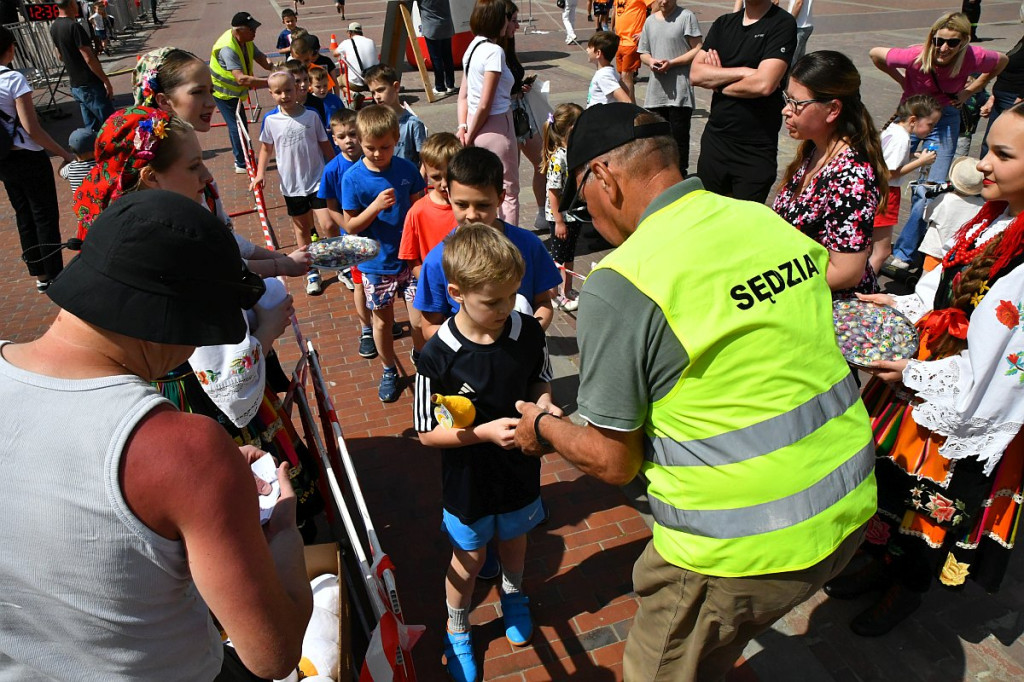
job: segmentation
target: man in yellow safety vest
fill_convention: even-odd
[[[254,77],[254,62],[271,72],[273,67],[268,59],[254,44],[257,28],[262,24],[247,12],[238,12],[233,16],[230,29],[221,35],[212,48],[210,64],[215,102],[226,123],[232,148],[236,173],[242,174],[246,173],[245,157],[236,122],[236,111],[241,98],[245,96],[248,90],[267,86],[267,79]]]
[[[560,210],[586,203],[598,231],[617,248],[598,265],[581,289],[578,326],[580,361],[579,413],[588,423],[580,427],[523,402],[515,445],[534,455],[554,449],[586,473],[620,486],[643,474],[654,521],[653,538],[633,569],[634,588],[642,600],[624,652],[624,680],[718,680],[729,671],[747,643],[841,571],[855,551],[876,505],[873,438],[859,391],[834,339],[830,290],[825,279],[829,253],[762,205],[707,193],[697,178],[683,179],[669,123],[630,103],[612,103],[585,110],[573,129],[567,151],[568,180]]]

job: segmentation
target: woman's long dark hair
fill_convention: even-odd
[[[879,189],[879,204],[884,204],[888,191],[888,170],[883,155],[880,137],[871,117],[860,97],[861,76],[853,63],[846,55],[836,51],[825,50],[808,53],[791,68],[790,79],[809,89],[815,99],[837,99],[842,105],[831,140],[843,140],[872,166]],[[782,187],[789,182],[813,150],[813,142],[806,140],[800,145],[796,157],[787,168],[782,183]]]

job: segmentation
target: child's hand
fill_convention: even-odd
[[[504,449],[512,449],[514,445],[515,430],[520,420],[517,418],[500,418],[476,427],[477,435],[485,440],[493,443]]]
[[[382,191],[373,202],[374,208],[379,212],[391,207],[395,205],[396,201],[396,196],[394,188],[389,188]]]
[[[555,237],[558,239],[563,241],[567,239],[568,235],[567,227],[565,223],[561,221],[557,221],[555,224]]]
[[[312,257],[308,252],[308,246],[302,246],[289,254],[286,258],[281,259],[281,265],[285,266],[284,274],[293,277],[303,275],[307,273],[312,262]]]
[[[937,152],[935,151],[927,150],[916,153],[916,157],[922,162],[922,165],[931,165],[935,161],[937,157]]]
[[[256,187],[262,187],[264,181],[262,174],[257,174],[251,181],[249,187],[249,191],[255,191]]]
[[[891,295],[882,293],[874,294],[865,294],[857,293],[856,295],[859,300],[892,307],[895,301]]]

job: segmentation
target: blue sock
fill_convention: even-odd
[[[368,326],[361,326],[361,335],[368,335],[368,334],[372,335],[372,327]]]

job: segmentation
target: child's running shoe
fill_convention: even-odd
[[[404,330],[401,324],[397,321],[393,323],[392,332],[393,338],[400,338],[404,334]]]
[[[378,391],[378,395],[381,402],[388,403],[397,401],[400,394],[398,386],[398,373],[396,368],[386,368],[383,372]]]
[[[361,333],[358,350],[359,357],[370,359],[376,358],[378,354],[373,337],[372,332],[364,332],[366,333]]]
[[[527,645],[532,638],[533,628],[532,618],[529,609],[529,598],[520,592],[509,594],[501,593],[500,598],[504,623],[506,628],[506,637],[513,646],[521,647]]]
[[[307,277],[306,294],[312,296],[320,295],[322,292],[322,281],[320,273],[314,270],[308,273]]]
[[[446,669],[455,682],[475,682],[478,678],[478,672],[473,650],[471,632],[455,633],[446,630],[444,652]]]
[[[340,271],[338,278],[349,291],[354,291],[355,284],[352,278],[350,269]]]

